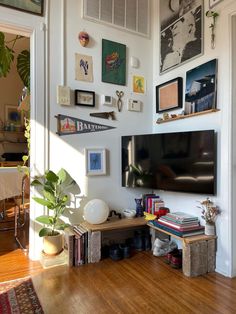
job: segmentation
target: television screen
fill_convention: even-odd
[[[187,192],[194,193],[209,194],[214,195],[216,190],[216,147],[215,134],[214,130],[206,130],[202,131],[179,132],[173,133],[139,135],[127,136],[122,136],[122,187],[138,187],[161,190]]]

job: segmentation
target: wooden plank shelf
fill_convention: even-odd
[[[184,115],[179,115],[175,117],[172,118],[171,116],[170,118],[163,120],[165,119],[159,119],[155,122],[158,124],[160,124],[173,121],[184,119],[192,117],[194,117],[207,114],[217,112],[221,110],[218,109],[209,109],[211,110],[207,110],[203,111],[190,114]]]

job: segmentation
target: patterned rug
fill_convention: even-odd
[[[39,314],[43,314],[44,312],[41,306],[33,285],[31,278],[25,278],[23,279],[15,280],[7,282],[0,283],[0,314],[35,314],[35,313]]]

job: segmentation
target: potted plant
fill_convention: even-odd
[[[202,211],[201,216],[205,221],[206,222],[205,227],[205,234],[208,235],[215,235],[215,223],[217,216],[220,212],[218,207],[214,205],[214,204],[208,197],[207,199],[201,202],[201,207],[200,207]]]
[[[73,187],[76,183],[70,176],[66,171],[63,167],[57,174],[50,170],[46,171],[45,174],[40,177],[34,179],[31,184],[33,186],[37,186],[39,191],[43,198],[37,197],[32,197],[36,202],[48,208],[48,214],[42,215],[36,218],[36,221],[44,225],[39,232],[39,236],[44,238],[43,243],[43,250],[45,254],[51,255],[55,255],[60,253],[63,249],[63,236],[60,231],[65,229],[69,225],[62,221],[60,218],[63,214],[69,199],[69,189]]]

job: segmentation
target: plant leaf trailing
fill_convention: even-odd
[[[36,178],[32,181],[31,186],[37,186],[43,197],[44,198],[36,197],[32,198],[39,204],[47,207],[49,215],[41,215],[35,219],[41,224],[46,225],[46,227],[43,227],[39,232],[39,237],[54,235],[58,234],[58,230],[63,230],[70,225],[65,223],[60,219],[63,214],[69,199],[69,195],[65,192],[71,188],[76,183],[66,171],[63,167],[57,174],[50,170],[46,171],[44,175]]]

